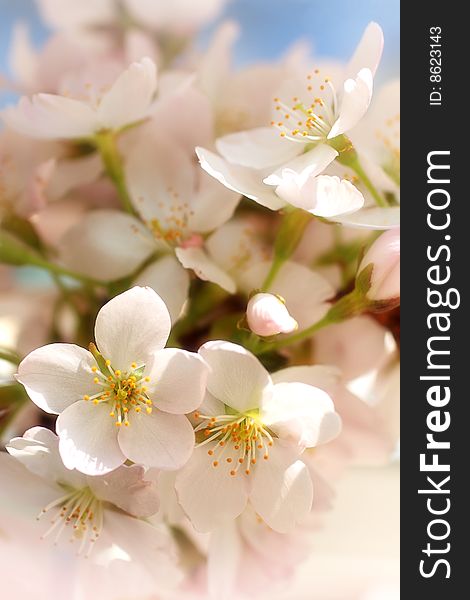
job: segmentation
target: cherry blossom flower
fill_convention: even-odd
[[[41,93],[33,95],[31,99],[23,96],[17,105],[5,109],[2,113],[4,121],[13,129],[26,136],[42,139],[86,139],[91,138],[100,131],[119,130],[126,126],[133,125],[146,118],[150,114],[153,100],[157,85],[156,66],[150,58],[143,58],[138,62],[134,62],[112,82],[104,87],[85,83],[76,92],[75,98],[72,90],[68,95],[60,95]]]
[[[170,331],[170,316],[161,298],[152,289],[136,287],[112,299],[99,311],[95,326],[96,349],[92,344],[89,351],[72,344],[51,344],[33,351],[19,365],[17,378],[24,386],[31,399],[41,408],[50,413],[59,415],[56,426],[60,440],[59,445],[60,454],[67,468],[76,469],[88,475],[100,475],[112,471],[129,459],[134,462],[168,470],[180,468],[190,458],[194,443],[194,434],[191,426],[184,414],[195,410],[202,401],[208,367],[199,355],[181,350],[164,347]]]
[[[340,420],[328,395],[319,389],[300,383],[278,383],[274,385],[270,376],[255,356],[240,346],[227,342],[215,341],[204,344],[199,351],[211,369],[207,384],[208,393],[199,411],[194,415],[198,442],[193,455],[185,467],[177,474],[176,487],[179,501],[198,531],[207,531],[217,528],[242,513],[249,498],[254,509],[269,526],[280,533],[288,531],[305,518],[311,508],[313,493],[312,482],[301,457],[303,450],[328,441],[339,433]]]
[[[166,122],[175,116],[168,113],[169,108],[164,100],[158,106],[153,120],[129,142],[126,150],[126,177],[131,198],[140,219],[117,211],[95,211],[88,214],[64,235],[59,246],[60,256],[67,266],[92,277],[107,281],[121,278],[133,273],[142,263],[153,255],[157,255],[157,260],[140,274],[135,283],[152,287],[165,299],[173,319],[177,318],[186,299],[190,277],[185,269],[191,269],[200,279],[212,281],[231,293],[235,293],[236,283],[220,264],[216,253],[211,251],[211,239],[231,217],[239,201],[239,195],[224,189],[197,167],[192,159],[193,146],[183,137],[181,146],[173,141],[179,130],[174,131],[171,139],[165,132]],[[187,114],[186,106],[194,104],[204,111],[207,107],[201,106],[199,95],[189,90],[183,99],[179,93],[171,96]],[[210,121],[203,115],[202,120],[206,122],[197,129],[197,135],[207,137]]]
[[[85,580],[88,564],[95,574],[104,568],[120,572],[122,577],[139,576],[140,584],[150,593],[153,586],[173,587],[180,581],[180,573],[176,565],[176,553],[169,533],[163,525],[153,526],[143,520],[158,511],[159,500],[155,483],[146,480],[144,467],[136,466],[122,466],[108,475],[92,477],[64,468],[59,452],[59,441],[56,435],[44,427],[32,427],[21,437],[14,438],[6,446],[11,456],[2,453],[0,464],[3,484],[0,499],[2,513],[28,524],[41,545],[37,550],[40,555],[52,553],[54,546],[59,546],[64,559],[68,554],[69,548],[73,548],[75,556],[67,558],[74,561]]]
[[[335,176],[321,175],[327,166],[335,160],[342,148],[337,148],[329,142],[353,128],[366,112],[372,96],[372,80],[381,56],[383,41],[382,31],[376,23],[370,23],[356,51],[345,71],[342,98],[338,98],[332,81],[328,78],[322,80],[318,70],[308,77],[307,96],[302,92],[298,82],[288,81],[282,86],[278,96],[288,95],[288,103],[294,103],[293,108],[276,96],[273,126],[281,130],[280,136],[275,130],[261,127],[227,135],[217,140],[216,145],[221,157],[203,148],[197,148],[202,167],[224,185],[274,210],[281,208],[286,202],[318,216],[329,218],[354,212],[362,208],[364,201],[362,194],[348,181]],[[279,120],[279,112],[283,113],[283,119]]]
[[[196,5],[187,0],[176,0],[170,5],[166,5],[150,0],[124,0],[120,3],[116,0],[84,0],[78,4],[72,0],[39,0],[39,7],[44,20],[51,28],[69,30],[107,26],[124,27],[126,21],[124,17],[135,22],[141,26],[154,30],[183,35],[187,35],[215,17],[224,4],[224,0],[203,0]]]

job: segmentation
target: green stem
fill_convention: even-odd
[[[127,188],[122,158],[118,149],[116,132],[110,131],[102,131],[95,136],[94,142],[101,156],[108,175],[113,182],[117,190],[124,209],[124,210],[135,216],[135,211],[129,194]]]
[[[266,347],[257,352],[258,355],[281,349],[287,346],[301,341],[310,337],[321,329],[328,325],[338,323],[357,315],[370,308],[371,304],[367,299],[363,288],[366,284],[367,280],[370,276],[370,269],[366,268],[360,278],[356,280],[356,288],[352,291],[335,302],[326,314],[321,320],[309,327],[297,333],[266,345]]]
[[[18,365],[21,361],[21,357],[14,351],[7,348],[0,348],[0,360],[2,360],[12,363],[10,364]]]
[[[262,287],[263,291],[268,291],[282,266],[291,256],[299,244],[306,228],[313,218],[312,214],[300,209],[295,209],[285,213],[282,219],[281,225],[277,234],[274,249],[274,258],[269,271],[263,283]]]
[[[90,286],[98,286],[105,287],[108,285],[100,280],[96,280],[80,274],[59,265],[50,262],[44,259],[38,259],[36,262],[32,263],[34,267],[35,266],[42,268],[49,271],[52,275],[69,277]]]
[[[385,198],[378,192],[360,163],[358,155],[350,139],[346,135],[341,135],[329,141],[329,143],[339,154],[337,158],[338,162],[352,169],[361,180],[372,196],[377,205],[381,207],[387,207],[389,206]]]
[[[273,260],[269,271],[262,285],[263,291],[268,291],[275,279],[279,271],[287,259],[286,257],[278,256],[273,259]]]
[[[276,342],[266,345],[266,347],[260,349],[257,353],[259,355],[278,350],[290,345],[301,341],[311,336],[318,331],[328,325],[334,322],[329,316],[329,312],[322,319],[308,328],[288,337],[281,339]]]
[[[375,201],[378,206],[383,207],[387,207],[389,206],[387,202],[383,196],[379,193],[367,175],[359,161],[356,159],[351,166],[354,171],[362,181],[365,186],[371,194]]]

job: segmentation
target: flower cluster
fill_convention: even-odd
[[[0,112],[0,260],[2,264],[0,363],[0,436],[6,452],[0,453],[0,531],[22,558],[33,548],[42,587],[50,586],[49,572],[64,570],[59,596],[91,599],[251,598],[292,580],[298,564],[312,553],[312,535],[330,504],[338,475],[350,464],[387,464],[396,442],[399,309],[399,87],[394,80],[372,94],[383,45],[382,29],[369,23],[348,65],[327,65],[293,49],[276,62],[234,70],[231,65],[232,46],[239,30],[232,21],[221,24],[203,53],[194,44],[194,34],[222,9],[223,0],[155,2],[144,0],[37,0],[41,15],[53,33],[43,48],[35,49],[23,24],[14,30],[10,51],[12,77],[3,81],[21,97]]]

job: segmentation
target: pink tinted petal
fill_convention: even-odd
[[[279,437],[293,441],[303,447],[312,447],[330,441],[338,435],[341,429],[341,419],[335,411],[333,402],[328,394],[321,389],[299,382],[288,382],[274,384],[274,396],[263,405],[263,421],[277,433]]]
[[[272,393],[272,383],[269,374],[257,358],[243,347],[229,342],[221,341],[212,341],[205,343],[198,351],[211,368],[207,383],[207,390],[220,401],[240,412],[244,412],[259,407]]]
[[[380,61],[382,53],[384,41],[383,32],[380,26],[376,22],[371,22],[367,26],[361,39],[354,53],[347,66],[346,77],[355,77],[360,70],[364,68],[369,68],[373,76],[374,75]]]
[[[271,188],[263,183],[263,173],[254,169],[238,165],[234,165],[225,160],[221,157],[201,147],[197,147],[196,150],[201,166],[205,171],[229,189],[247,197],[272,210],[277,210],[285,206],[285,202],[278,197]]]
[[[129,416],[130,425],[120,429],[118,438],[120,447],[126,457],[136,463],[165,470],[175,470],[181,468],[190,458],[194,445],[194,434],[193,429],[187,418],[182,415],[173,415],[154,409],[152,414],[132,412]]]
[[[127,372],[135,361],[139,366],[148,362],[152,353],[163,348],[169,336],[171,325],[170,315],[164,303],[155,291],[149,288],[135,287],[115,297],[102,307],[97,316],[95,327],[95,336],[98,348],[105,358],[111,360],[112,367]]]
[[[18,368],[17,380],[23,384],[31,400],[43,410],[57,415],[74,402],[80,400],[94,388],[93,380],[94,376],[90,368],[96,363],[89,351],[72,344],[50,344],[37,349],[27,355],[20,364]]]
[[[76,139],[91,136],[98,127],[95,113],[87,104],[73,99],[51,94],[37,94],[30,99],[22,97],[17,106],[5,109],[2,114],[4,121],[13,129],[29,137],[47,139]]]
[[[350,130],[357,124],[367,111],[372,97],[373,81],[372,74],[369,69],[362,69],[354,79],[347,79],[344,84],[343,95],[339,112],[339,116],[328,135],[328,139],[331,139]]]
[[[139,62],[134,63],[118,77],[111,88],[103,97],[100,103],[98,111],[101,125],[105,127],[118,128],[137,121],[148,116],[151,102],[155,93],[157,84],[156,69],[155,65],[151,59],[145,57]]]
[[[349,214],[335,216],[332,220],[345,226],[355,228],[377,230],[385,230],[400,226],[400,207],[388,207],[384,208],[375,206],[371,207],[367,207]]]
[[[145,471],[142,467],[135,465],[128,467],[124,465],[106,475],[97,477],[88,477],[88,483],[96,496],[115,505],[128,513],[138,517],[148,517],[154,514],[158,511],[159,505],[158,493],[156,487],[156,481],[145,481]]]
[[[60,257],[67,267],[93,278],[106,282],[120,279],[133,273],[145,259],[155,252],[155,246],[151,235],[141,222],[129,215],[118,211],[108,210],[96,210],[88,213],[74,226],[67,231],[59,242],[59,249]]]
[[[232,278],[202,249],[193,247],[185,248],[180,247],[175,250],[176,256],[184,267],[188,269],[192,269],[197,276],[204,281],[209,281],[218,285],[231,294],[235,293],[236,289],[236,285]]]
[[[300,144],[290,143],[286,140],[280,137],[278,132],[273,128],[265,127],[240,132],[232,133],[220,138],[216,142],[216,148],[226,161],[231,163],[256,169],[262,169],[277,165],[288,161],[302,152],[303,148]]]
[[[211,534],[208,555],[207,567],[208,575],[208,586],[211,597],[221,600],[228,600],[232,598],[236,583],[236,578],[239,572],[243,552],[242,539],[238,529],[237,521],[233,520],[226,523]]]
[[[275,442],[274,446],[269,450],[269,459],[258,465],[253,475],[250,502],[256,511],[272,529],[281,533],[285,533],[291,530],[308,516],[311,509],[313,497],[313,485],[307,468],[302,461],[296,460],[296,456],[290,448],[283,447],[280,442]]]
[[[180,349],[166,348],[156,353],[152,369],[148,374],[150,381],[148,385],[149,393],[156,407],[163,411],[174,414],[181,414],[190,413],[200,406],[204,396],[209,368],[200,355]]]
[[[106,402],[95,405],[89,401],[79,401],[67,408],[57,419],[56,429],[60,439],[59,444],[59,451],[65,466],[69,469],[75,469],[87,475],[102,475],[111,471],[120,466],[126,458],[120,449],[117,439],[117,430],[114,419],[109,415],[110,408]]]
[[[246,482],[245,477],[240,475],[232,477],[229,472],[229,467],[222,464],[214,468],[213,459],[207,452],[213,445],[208,445],[195,449],[192,457],[185,467],[177,474],[176,485],[178,500],[196,529],[201,532],[206,532],[214,530],[237,517],[246,506],[247,498]]]
[[[160,257],[154,262],[147,266],[138,276],[134,281],[134,285],[142,287],[150,287],[160,296],[167,306],[172,322],[175,323],[181,315],[185,303],[188,297],[190,280],[188,271],[184,269],[178,260],[172,255],[168,254]]]

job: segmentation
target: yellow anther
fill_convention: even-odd
[[[117,421],[115,423],[116,427],[121,427],[122,423],[123,422]]]
[[[150,382],[150,376],[149,378],[148,376],[144,378],[145,383],[146,382]]]
[[[111,417],[115,417],[115,413],[113,411],[109,413],[110,418]]]
[[[99,383],[99,378],[97,377],[96,376],[93,380],[95,384]]]
[[[83,398],[83,400],[88,401],[90,398],[90,396],[88,395],[84,395]]]
[[[99,401],[98,399],[94,399],[93,402],[94,405],[96,405],[100,402]]]
[[[119,370],[115,370],[115,375],[118,377],[122,376],[121,375],[121,371]]]
[[[142,407],[139,406],[135,407],[135,411],[136,413],[140,413],[141,412],[141,408]]]
[[[131,365],[132,370],[133,369],[136,369],[137,367],[137,365],[134,361]]]
[[[106,359],[105,362],[106,366],[110,366],[111,365],[111,361],[108,359]]]
[[[152,407],[147,407],[146,410],[147,414],[151,414],[152,412]]]
[[[96,373],[97,371],[97,367],[95,366],[94,365],[91,369],[93,373]]]

